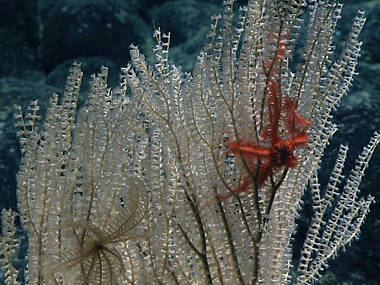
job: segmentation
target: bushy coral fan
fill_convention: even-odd
[[[131,64],[122,69],[120,85],[112,89],[107,86],[107,68],[103,67],[98,75],[93,77],[90,95],[85,106],[78,111],[77,104],[82,77],[80,65],[75,62],[70,71],[63,96],[53,95],[42,128],[37,127],[39,107],[34,101],[24,116],[20,108],[16,112],[17,128],[23,157],[18,176],[18,204],[21,223],[28,236],[29,244],[25,277],[27,284],[310,284],[319,279],[329,259],[356,237],[373,200],[372,196],[358,197],[359,184],[380,137],[376,132],[357,160],[354,168],[342,186],[342,171],[348,148],[342,145],[326,189],[320,188],[317,172],[325,148],[337,128],[331,121],[331,112],[347,92],[354,75],[361,44],[357,39],[365,20],[361,11],[356,16],[344,50],[338,60],[333,57],[333,37],[342,6],[334,1],[249,1],[247,6],[234,12],[234,0],[224,2],[224,13],[214,17],[205,45],[191,74],[183,73],[178,67],[169,64],[169,36],[156,31],[155,64],[149,65],[136,46],[131,46]],[[14,211],[3,211],[1,247],[1,262],[6,272],[4,281],[8,284],[20,284],[17,270],[12,264],[12,257],[19,244],[15,236]],[[313,214],[299,262],[293,265],[291,247],[292,237],[297,228],[296,221],[305,189],[311,192]],[[296,46],[302,50],[300,63],[293,58]],[[303,42],[299,33],[306,33]]]

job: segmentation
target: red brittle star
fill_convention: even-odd
[[[274,60],[266,65],[266,69],[268,74],[268,84],[266,89],[269,118],[269,123],[266,127],[263,133],[263,137],[269,142],[267,147],[252,143],[246,143],[242,139],[230,142],[227,151],[241,157],[244,161],[251,174],[243,178],[239,186],[230,193],[226,195],[218,195],[218,199],[225,200],[232,196],[236,193],[245,192],[251,184],[255,183],[260,188],[270,176],[271,177],[282,168],[286,169],[295,167],[298,163],[298,161],[294,154],[295,149],[306,145],[308,141],[308,136],[305,131],[307,127],[311,125],[311,122],[303,117],[297,110],[296,106],[288,96],[282,97],[281,90],[281,61],[285,55],[285,45],[286,41],[282,39],[279,44]],[[289,139],[282,139],[280,136],[280,120],[285,124]]]

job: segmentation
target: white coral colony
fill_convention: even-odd
[[[354,75],[361,44],[357,39],[365,20],[362,11],[356,16],[344,50],[338,60],[333,54],[332,42],[342,6],[334,1],[249,1],[247,6],[233,12],[234,1],[224,1],[223,16],[215,16],[204,47],[191,74],[185,74],[177,67],[169,64],[169,36],[156,30],[155,65],[149,65],[137,47],[131,46],[131,64],[122,70],[120,86],[114,89],[107,87],[107,68],[92,78],[91,93],[85,106],[78,111],[77,104],[82,77],[80,65],[75,63],[71,68],[63,96],[53,95],[42,129],[37,128],[38,104],[34,101],[24,116],[19,108],[16,112],[17,127],[22,153],[22,161],[18,175],[18,207],[22,226],[28,236],[27,269],[24,277],[28,284],[310,284],[319,279],[330,257],[356,237],[373,200],[372,196],[358,197],[358,186],[380,137],[376,132],[357,160],[355,166],[342,188],[342,171],[348,148],[342,145],[326,189],[321,191],[317,171],[326,146],[338,128],[331,122],[331,112],[347,92]],[[15,234],[15,212],[4,210],[2,215],[1,258],[6,284],[20,284],[19,272],[12,264],[12,257],[20,244]],[[313,214],[299,262],[292,265],[291,245],[303,194],[310,184]],[[294,48],[302,47],[298,68],[293,70]],[[305,40],[297,35],[305,31]]]

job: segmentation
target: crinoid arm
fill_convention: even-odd
[[[100,224],[96,218],[87,221],[75,222],[74,224],[64,226],[67,228],[71,228],[74,238],[77,242],[65,251],[63,258],[63,262],[55,268],[59,275],[71,278],[67,276],[75,276],[73,282],[80,282],[77,284],[117,284],[117,280],[128,280],[126,273],[126,264],[124,258],[120,252],[120,245],[134,239],[140,239],[144,236],[143,232],[137,228],[145,217],[147,208],[144,186],[140,180],[135,178],[127,177],[124,189],[115,196],[114,203],[108,217]]]

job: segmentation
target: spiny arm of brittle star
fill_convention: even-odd
[[[291,141],[294,147],[298,147],[305,146],[308,142],[308,135],[306,133],[302,133],[294,137],[293,138]]]
[[[293,131],[298,132],[304,129],[312,124],[312,122],[303,117],[297,110],[296,106],[294,104],[291,99],[287,96],[285,100],[285,106],[287,114],[287,126],[288,130],[292,133],[295,132]]]
[[[235,195],[237,193],[242,193],[247,191],[251,183],[252,185],[252,183],[248,177],[247,177],[243,179],[241,184],[231,192],[227,194],[218,194],[218,198],[222,201],[224,201]]]
[[[251,145],[241,145],[236,142],[232,142],[229,147],[229,151],[235,154],[239,154],[243,155],[245,154],[254,156],[259,157],[266,157],[270,155],[270,150],[266,148],[258,147]]]

